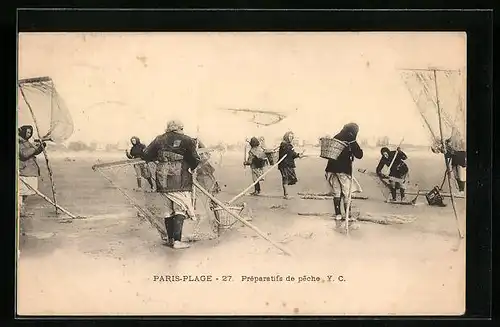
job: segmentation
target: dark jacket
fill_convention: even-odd
[[[297,153],[296,153],[292,144],[284,141],[282,141],[279,148],[279,159],[277,160],[281,160],[286,153],[287,157],[281,161],[278,165],[278,169],[289,168],[294,168],[296,167],[295,163],[295,159],[301,156]]]
[[[36,155],[40,154],[44,149],[40,146],[37,147],[27,140],[20,136],[18,142],[19,148],[19,175],[27,177],[36,177],[40,176],[40,170],[39,166],[37,162]]]
[[[131,140],[135,138],[136,142],[131,148],[127,156],[130,159],[141,158],[144,150],[146,147],[140,140],[138,137],[132,137]]]
[[[451,153],[448,152],[446,156],[447,156],[448,160],[450,160],[452,166],[458,166],[467,167],[467,158],[466,151],[455,151]]]
[[[400,151],[399,152],[395,151],[389,151],[389,156],[390,157],[386,158],[382,156],[376,168],[376,172],[378,176],[382,177],[382,170],[384,166],[389,167],[395,155],[396,157],[392,166],[389,172],[390,177],[400,178],[404,178],[408,172],[408,167],[404,161],[408,158],[404,152]]]
[[[446,147],[446,155],[445,153],[446,158],[450,161],[452,166],[460,166],[465,167],[467,166],[466,157],[466,151],[462,150],[458,150],[454,149],[451,145],[451,141],[452,140],[448,139],[445,145]]]
[[[157,192],[168,193],[168,192],[191,191],[193,184],[192,174],[187,169],[194,170],[200,162],[200,157],[197,152],[195,140],[188,136],[177,132],[167,132],[155,138],[144,150],[142,158],[147,161],[157,161],[156,176]]]
[[[327,165],[325,169],[326,172],[335,173],[345,173],[351,175],[352,173],[352,163],[353,157],[358,159],[362,159],[363,155],[363,151],[360,147],[356,140],[357,131],[353,133],[353,132],[345,128],[341,132],[336,135],[335,138],[341,141],[347,142],[348,146],[340,153],[339,157],[335,160],[329,158]]]

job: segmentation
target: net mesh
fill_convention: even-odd
[[[409,70],[401,72],[401,76],[415,103],[419,111],[425,125],[429,132],[431,145],[436,148],[441,142],[439,124],[438,104],[441,112],[443,139],[450,139],[452,147],[458,150],[465,150],[466,142],[466,120],[465,97],[465,81],[464,74],[459,71]]]
[[[285,114],[271,111],[267,112],[259,110],[245,109],[225,109],[230,111],[234,116],[246,121],[257,125],[268,126],[276,124],[280,122],[287,117]]]
[[[35,78],[22,80],[19,81],[18,100],[18,122],[19,126],[26,125],[31,125],[35,130],[35,135],[47,141],[51,141],[57,143],[63,143],[73,134],[74,128],[72,117],[63,99],[57,91],[53,81],[50,77]]]
[[[119,190],[122,194],[125,193],[124,202],[129,202],[132,206],[129,210],[135,208],[138,217],[148,220],[154,228],[164,228],[164,219],[158,215],[155,211],[150,209],[151,202],[154,196],[154,201],[165,201],[169,200],[163,194],[152,192],[145,176],[144,169],[137,169],[136,165],[126,164],[102,168],[98,169],[106,176],[111,187]],[[211,200],[205,195],[198,190],[195,191],[195,203],[196,221],[190,220],[186,220],[184,224],[183,239],[190,241],[208,240],[217,238],[221,232],[218,227],[213,210],[211,210]],[[220,189],[214,173],[209,173],[209,170],[205,167],[212,164],[205,160],[197,172],[196,180],[208,191],[216,196]],[[150,163],[146,166],[149,170],[153,183],[155,183],[155,163]],[[137,177],[141,175],[141,188],[137,187]],[[102,183],[106,183],[105,178]],[[158,231],[163,237],[162,232]]]

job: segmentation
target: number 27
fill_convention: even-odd
[[[230,276],[222,276],[222,281],[231,281],[232,277],[233,276],[228,275]]]

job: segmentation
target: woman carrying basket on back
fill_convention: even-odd
[[[336,159],[329,159],[325,171],[325,177],[330,187],[334,197],[333,199],[334,205],[335,219],[338,226],[343,218],[341,212],[341,203],[343,198],[344,206],[344,210],[347,211],[347,202],[351,178],[353,179],[351,194],[363,191],[355,178],[352,177],[352,164],[354,158],[361,159],[363,156],[363,152],[356,140],[359,129],[358,125],[354,123],[344,125],[343,129],[333,138],[342,142],[343,148]],[[359,228],[355,219],[350,219],[351,228]]]

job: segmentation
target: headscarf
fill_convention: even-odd
[[[390,152],[389,148],[385,147],[382,147],[380,153],[381,151],[382,156],[385,152],[386,153],[390,154]]]
[[[344,126],[341,132],[341,133],[345,133],[352,137],[353,140],[355,140],[359,131],[359,126],[355,123],[349,123],[345,125]]]
[[[291,140],[291,136],[293,136],[293,132],[291,131],[289,131],[285,133],[283,137],[283,141],[287,143],[291,143],[292,142]]]
[[[250,143],[249,141],[251,147],[256,147],[260,145],[260,144],[259,140],[255,137],[252,137],[250,141]]]
[[[33,127],[30,125],[22,125],[18,130],[18,135],[24,139],[28,140],[29,138],[27,138],[27,131],[29,130],[31,131],[31,135],[30,138],[33,135]]]
[[[167,124],[166,132],[176,132],[178,133],[183,131],[184,126],[182,122],[178,120],[169,120]]]
[[[132,145],[134,145],[133,142],[131,142],[135,139],[136,140],[136,144],[135,145],[139,145],[141,143],[139,138],[136,136],[132,136],[134,137],[131,137],[130,141]]]

